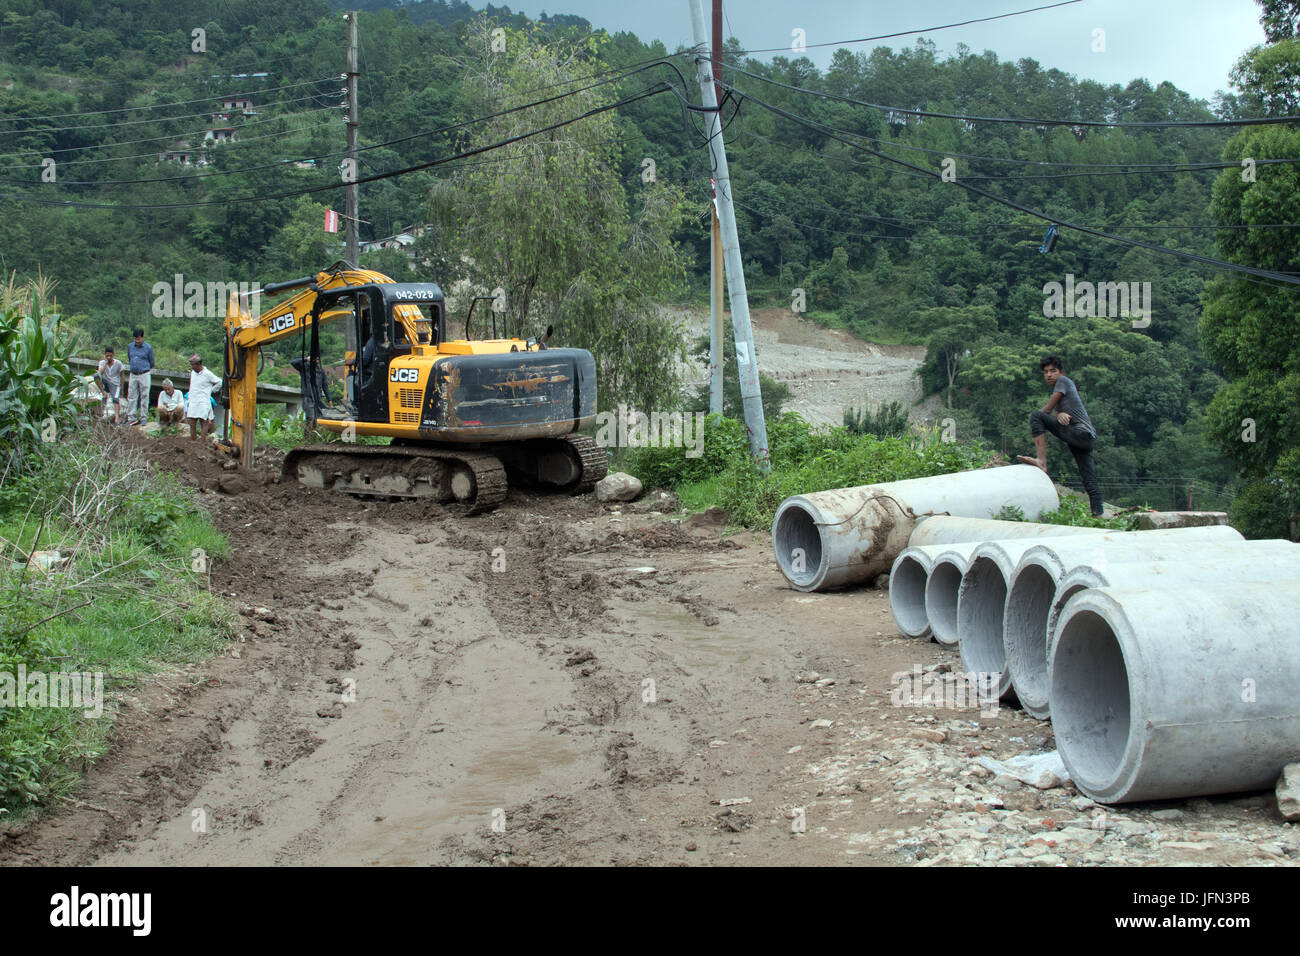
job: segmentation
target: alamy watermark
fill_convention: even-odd
[[[1151,297],[1151,282],[1107,282],[1095,283],[1084,280],[1076,283],[1074,274],[1066,274],[1065,284],[1053,281],[1043,285],[1044,300],[1043,315],[1049,318],[1089,318],[1094,317],[1131,318],[1133,329],[1143,329],[1150,325],[1152,308]]]
[[[997,688],[1001,678],[1001,672],[944,672],[937,669],[924,669],[917,663],[910,671],[897,672],[891,675],[891,705],[895,707],[932,707],[944,709],[979,708],[981,716],[992,717],[998,714],[999,700]]]
[[[705,412],[654,412],[647,414],[620,403],[616,411],[598,412],[595,442],[602,447],[685,447],[685,458],[698,458],[703,454]]]
[[[17,673],[0,672],[0,708],[59,708],[82,709],[85,717],[94,719],[102,716],[104,711],[103,672],[57,672],[27,671],[25,664],[18,664]]]
[[[260,312],[261,287],[258,283],[186,280],[182,274],[175,274],[172,282],[159,281],[152,286],[152,314],[158,318],[225,318],[230,295],[238,295],[250,314],[257,316]]]

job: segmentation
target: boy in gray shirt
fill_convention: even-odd
[[[1103,515],[1103,504],[1091,451],[1098,435],[1087,414],[1074,382],[1063,374],[1063,367],[1060,356],[1046,356],[1040,363],[1045,382],[1054,389],[1044,408],[1032,413],[1030,420],[1031,433],[1034,437],[1036,457],[1017,455],[1018,461],[1035,465],[1046,472],[1046,432],[1050,432],[1065,443],[1074,457],[1090,502],[1091,513],[1095,518]]]

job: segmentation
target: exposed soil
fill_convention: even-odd
[[[252,473],[226,470],[220,454],[179,438],[140,439],[161,467],[181,473],[231,542],[231,556],[214,569],[213,584],[239,612],[239,638],[223,658],[158,680],[125,704],[110,753],[93,766],[77,796],[26,827],[0,828],[0,862],[11,864],[693,864],[783,864],[996,862],[1039,865],[1064,862],[1294,863],[1300,844],[1267,795],[1169,803],[1101,812],[1068,786],[1042,791],[991,775],[976,760],[1051,748],[1051,728],[1007,707],[996,714],[890,706],[898,672],[956,665],[952,651],[899,637],[882,590],[807,595],[786,588],[764,535],[726,535],[716,522],[654,513],[655,504],[603,505],[590,496],[545,496],[514,491],[494,513],[467,518],[437,504],[360,500],[279,482],[279,454],[267,453]]]
[[[925,356],[925,346],[888,346],[865,342],[844,331],[824,328],[782,308],[753,309],[751,315],[760,371],[791,387],[792,395],[784,407],[817,424],[842,425],[844,407],[873,407],[882,402],[899,401],[914,420],[935,419],[936,404],[916,405],[924,397],[917,371]],[[683,312],[678,318],[686,323],[690,339],[708,335],[708,310]],[[707,372],[696,362],[684,369],[687,382],[693,386],[708,382]],[[734,346],[728,342],[726,362],[734,362]]]

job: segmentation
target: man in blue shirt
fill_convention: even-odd
[[[1031,433],[1034,437],[1036,457],[1017,456],[1019,461],[1037,466],[1046,472],[1046,433],[1050,432],[1065,443],[1074,457],[1090,502],[1091,513],[1095,518],[1103,515],[1103,503],[1091,452],[1097,437],[1096,431],[1087,414],[1074,382],[1063,374],[1063,367],[1060,356],[1046,356],[1040,363],[1045,382],[1054,390],[1043,408],[1032,413],[1030,420]]]
[[[145,342],[143,329],[136,328],[133,334],[133,342],[127,345],[128,365],[130,374],[127,404],[127,425],[143,425],[147,423],[150,401],[151,373],[155,365],[154,351],[151,345]]]

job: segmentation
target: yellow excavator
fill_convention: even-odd
[[[296,448],[286,456],[282,473],[304,485],[360,495],[424,498],[460,503],[470,514],[491,510],[504,500],[510,481],[572,492],[588,490],[607,472],[606,453],[590,438],[575,433],[595,420],[596,367],[589,351],[547,347],[552,330],[537,338],[471,339],[472,302],[462,338],[449,338],[444,296],[437,283],[398,282],[380,273],[337,263],[325,271],[296,280],[265,285],[263,295],[299,290],[254,318],[242,297],[232,294],[227,310],[221,403],[229,409],[230,429],[223,446],[247,468],[253,465],[257,382],[261,347],[298,335],[302,338],[302,358],[294,362],[301,379],[307,424],[340,434],[344,441]],[[346,352],[343,395],[332,397],[320,354],[320,328],[335,320],[350,323],[358,348]],[[389,436],[392,444],[356,444],[357,436]]]

